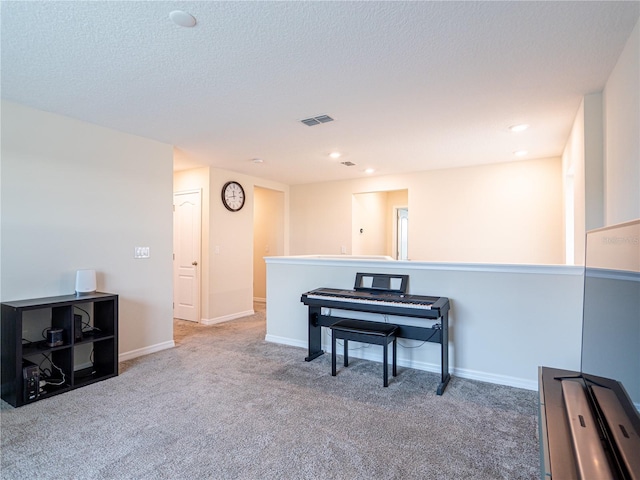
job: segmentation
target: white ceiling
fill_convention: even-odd
[[[384,174],[512,161],[514,150],[528,149],[527,159],[561,155],[583,94],[601,91],[640,15],[640,2],[373,2],[311,2],[17,1],[1,1],[1,93],[5,99],[177,146],[177,169],[192,166],[195,162],[291,184],[361,177],[366,166]],[[192,28],[178,27],[168,17],[176,8],[194,14],[198,24]],[[298,121],[321,113],[332,116],[336,121],[308,128]],[[524,133],[511,134],[506,127],[523,121],[532,127]],[[327,157],[333,149],[345,153],[338,161]],[[339,163],[348,160],[357,165],[349,168]]]

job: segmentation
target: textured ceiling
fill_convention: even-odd
[[[383,174],[512,161],[514,150],[528,149],[527,159],[561,155],[583,94],[601,91],[640,15],[640,2],[215,2],[105,1],[83,2],[2,1],[1,94],[8,100],[167,143],[177,147],[177,169],[200,163],[291,184],[360,177],[367,166]],[[170,22],[169,13],[177,8],[189,12],[198,19],[195,28],[182,28]],[[298,120],[321,114],[331,115],[336,121],[308,128]],[[507,126],[526,121],[532,128],[521,134],[509,133]],[[338,161],[327,157],[333,149],[345,153]],[[351,161],[357,166],[345,167],[339,161]]]

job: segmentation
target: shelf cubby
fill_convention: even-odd
[[[72,295],[15,301],[2,303],[1,334],[1,398],[16,407],[115,376],[118,372],[118,295],[97,292],[84,295]],[[38,370],[40,380],[45,380],[35,398],[26,394],[23,373],[25,365]],[[58,328],[63,330],[63,345],[48,346],[45,333],[48,328]],[[81,335],[76,326],[75,315],[82,316]]]

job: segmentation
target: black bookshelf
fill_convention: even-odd
[[[1,304],[1,398],[8,403],[17,407],[118,375],[118,295],[97,292],[89,294],[61,296],[5,302]],[[40,381],[35,395],[25,395],[24,366],[37,366]],[[47,343],[46,332],[49,328],[62,329],[62,345],[51,346]]]

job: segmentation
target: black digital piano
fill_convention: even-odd
[[[302,294],[301,302],[308,306],[308,356],[304,359],[310,362],[324,353],[321,347],[321,327],[328,327],[339,321],[345,319],[331,315],[323,315],[322,308],[346,310],[436,320],[436,324],[421,326],[398,325],[397,337],[439,343],[441,347],[441,380],[437,390],[437,395],[442,395],[450,379],[448,368],[448,314],[450,306],[449,298],[407,294],[409,275],[357,273],[354,287],[351,291],[331,288],[319,288]]]

